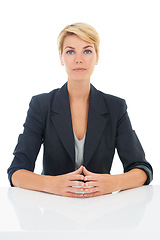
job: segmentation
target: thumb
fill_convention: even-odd
[[[81,164],[80,168],[70,173],[71,174],[81,174],[83,171],[83,166]]]
[[[91,175],[93,173],[89,171],[83,166],[83,173],[86,175]]]

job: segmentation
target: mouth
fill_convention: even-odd
[[[85,68],[76,68],[74,69],[73,70],[73,71],[78,72],[82,72],[86,70]]]

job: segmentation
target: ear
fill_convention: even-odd
[[[95,65],[98,65],[99,58],[96,53],[96,60]]]
[[[61,63],[62,66],[64,66],[64,63],[62,57],[62,55],[59,51],[59,56]]]

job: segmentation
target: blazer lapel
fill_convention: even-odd
[[[61,141],[69,155],[73,162],[75,162],[74,140],[73,130],[72,126],[71,113],[70,108],[69,97],[67,87],[67,83],[63,85],[63,87],[58,90],[53,101],[51,109],[52,112],[51,117],[53,123]]]
[[[108,116],[108,111],[105,101],[104,103],[103,95],[91,85],[91,88],[89,100],[89,104],[88,119],[86,136],[84,148],[84,165],[86,166],[92,157],[98,145],[105,127],[107,122]],[[71,115],[69,97],[67,87],[67,83],[65,83],[62,88],[57,91],[52,104],[51,109],[51,118],[57,132],[61,141],[73,162],[75,163],[75,156],[74,137],[73,132]]]
[[[91,85],[91,89],[89,101],[89,105],[88,120],[86,137],[84,149],[84,164],[86,167],[88,163],[91,159],[99,143],[105,127],[108,119],[108,111],[105,101],[104,103],[103,95]]]

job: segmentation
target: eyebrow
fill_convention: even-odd
[[[82,49],[85,49],[89,47],[93,48],[93,46],[89,45],[87,46],[86,46]],[[76,49],[74,47],[68,46],[66,48],[65,46],[65,50],[67,48]]]
[[[93,46],[89,45],[87,46],[86,46],[82,49],[85,49],[89,47],[93,48]]]

